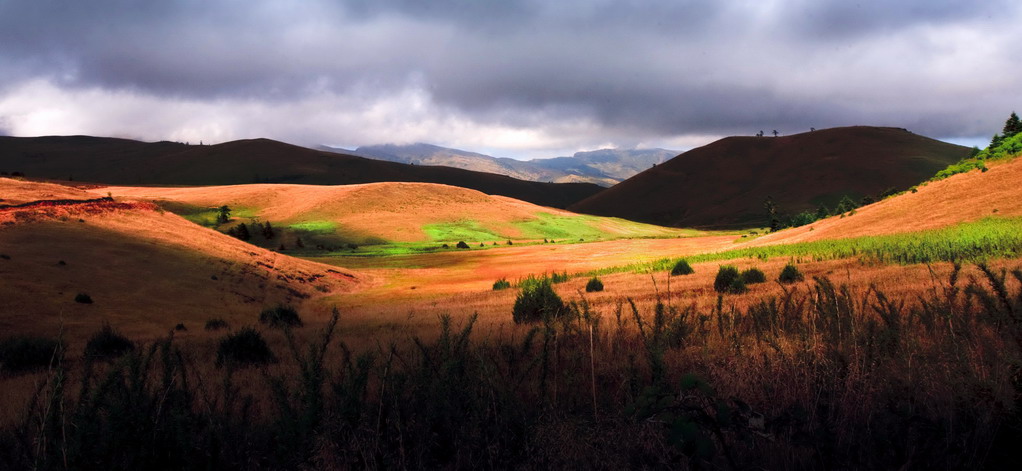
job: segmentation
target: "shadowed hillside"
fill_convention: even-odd
[[[29,138],[0,137],[0,171],[21,172],[30,177],[131,185],[217,185],[255,183],[295,183],[329,185],[391,181],[440,183],[474,189],[489,194],[503,195],[545,206],[564,207],[601,191],[601,186],[583,183],[557,184],[517,180],[506,176],[444,167],[408,165],[314,150],[265,139],[242,140],[207,146],[165,142],[149,143],[120,139],[80,136],[58,137]]]
[[[263,307],[277,303],[298,303],[324,294],[350,292],[366,280],[347,270],[298,259],[258,248],[158,209],[152,203],[97,200],[93,194],[55,185],[31,184],[0,178],[0,193],[8,200],[25,204],[41,196],[46,200],[25,206],[0,208],[0,296],[2,300],[0,332],[52,334],[61,328],[74,340],[108,322],[134,335],[146,337],[163,334],[181,322],[189,329],[201,331],[205,321],[216,316],[236,325],[252,324]],[[88,295],[89,303],[77,300],[79,294]]]
[[[736,227],[763,226],[769,224],[763,202],[770,196],[782,213],[792,214],[822,205],[833,208],[845,195],[857,201],[866,196],[876,196],[890,190],[903,190],[927,179],[939,170],[969,155],[970,149],[916,135],[903,129],[858,126],[830,129],[781,137],[729,137],[685,153],[570,207],[574,211],[591,214],[621,217],[634,220],[671,226],[714,227]]]

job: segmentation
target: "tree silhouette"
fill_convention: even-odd
[[[773,130],[773,133],[774,137],[778,137],[779,132],[777,130]]]
[[[231,213],[230,208],[226,205],[222,205],[218,210],[217,218],[216,220],[218,224],[223,224],[229,222]]]
[[[770,231],[774,232],[780,229],[780,221],[777,212],[777,206],[769,195],[764,202],[764,207],[766,210],[769,217],[770,225]]]
[[[1020,122],[1019,116],[1013,111],[1008,119],[1005,124],[1003,130],[1003,137],[1008,138],[1022,132],[1022,122]]]

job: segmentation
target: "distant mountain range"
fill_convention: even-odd
[[[661,149],[637,149],[631,150],[605,149],[576,153],[572,156],[529,160],[525,161],[502,157],[495,157],[483,154],[422,143],[407,145],[390,144],[358,147],[355,151],[321,145],[321,150],[355,155],[373,159],[417,165],[454,167],[468,170],[500,174],[523,180],[560,183],[588,182],[606,186],[611,186],[655,165],[664,162],[677,155],[677,151]]]
[[[507,196],[540,205],[563,208],[604,189],[589,183],[551,183],[521,180],[502,175],[448,167],[404,164],[306,148],[267,139],[248,139],[213,145],[189,145],[167,141],[151,143],[123,139],[83,136],[48,136],[44,137],[0,137],[0,171],[24,173],[28,177],[129,185],[225,185],[255,183],[295,183],[325,185],[384,182],[416,182],[445,184],[478,190],[486,194]]]

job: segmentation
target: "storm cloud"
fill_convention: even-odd
[[[960,2],[947,0],[883,1],[620,1],[448,0],[424,2],[411,0],[287,1],[248,0],[148,2],[121,0],[74,2],[54,0],[9,0],[0,2],[0,126],[12,135],[85,134],[211,142],[250,137],[269,137],[299,144],[353,145],[422,141],[511,156],[543,156],[604,146],[652,145],[685,149],[720,136],[776,129],[784,133],[852,124],[899,126],[933,137],[967,139],[992,135],[1012,109],[1022,109],[1020,34],[1021,7],[1017,1]]]

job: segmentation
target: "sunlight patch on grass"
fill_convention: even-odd
[[[939,229],[899,234],[816,241],[737,249],[714,253],[692,255],[684,257],[689,263],[695,263],[749,258],[768,259],[778,257],[796,258],[803,261],[819,261],[849,258],[856,258],[868,262],[899,264],[931,263],[945,261],[973,262],[996,258],[1012,258],[1022,256],[1022,218],[1001,218],[989,217],[981,220]],[[585,275],[668,270],[680,258],[666,258],[649,263],[642,263],[596,270]]]

